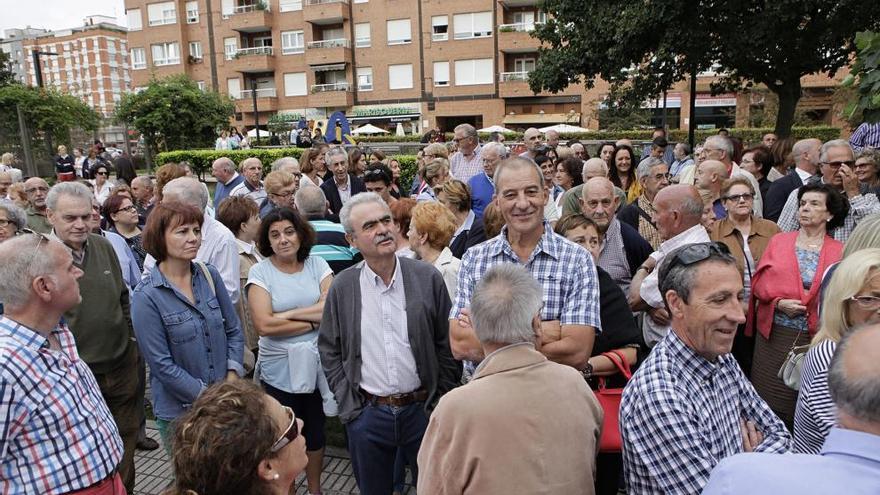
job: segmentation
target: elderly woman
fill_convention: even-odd
[[[109,196],[114,185],[109,178],[109,167],[103,162],[92,168],[92,174],[94,178],[90,181],[94,195],[99,204],[103,204]]]
[[[777,375],[789,351],[794,347],[808,343],[811,335],[816,334],[818,319],[818,301],[822,275],[829,266],[840,260],[844,245],[830,237],[833,230],[842,224],[848,212],[849,204],[838,191],[825,184],[810,184],[799,188],[798,195],[800,231],[777,233],[769,242],[753,275],[746,336],[757,330],[751,378],[756,390],[788,427],[792,428],[797,392],[786,385]]]
[[[865,148],[858,154],[853,168],[860,182],[867,185],[875,194],[880,192],[880,151],[872,148]]]
[[[142,272],[147,253],[142,244],[142,232],[139,226],[139,218],[137,209],[130,198],[120,194],[113,194],[103,203],[101,211],[103,217],[107,223],[108,230],[120,235],[124,239],[131,250],[139,270]]]
[[[24,210],[10,201],[4,200],[0,200],[0,242],[3,242],[15,236],[21,231],[27,227],[27,216]]]
[[[161,437],[166,449],[170,450],[172,423],[191,406],[206,387],[213,383],[242,375],[243,336],[237,315],[219,272],[212,266],[194,260],[202,241],[201,227],[204,215],[195,207],[174,201],[162,201],[150,214],[143,235],[144,248],[158,263],[132,293],[131,316],[139,347],[149,368],[154,412]]]
[[[836,414],[828,387],[828,373],[830,362],[838,342],[850,329],[866,323],[880,323],[880,249],[872,248],[857,251],[846,257],[839,263],[829,284],[823,304],[820,329],[813,338],[804,363],[801,385],[794,417],[794,452],[818,455],[831,428],[836,425]]]
[[[637,200],[642,191],[640,183],[636,178],[635,172],[637,165],[632,147],[625,145],[618,145],[615,149],[611,159],[612,165],[610,170],[609,177],[613,184],[627,193],[627,204],[632,203]]]
[[[424,202],[416,205],[412,210],[408,239],[412,250],[417,258],[434,265],[443,277],[450,297],[454,297],[457,285],[458,275],[461,264],[460,259],[454,257],[448,245],[456,228],[455,218],[446,207],[436,202]]]
[[[318,148],[310,148],[304,151],[300,159],[301,170],[303,175],[300,179],[300,187],[304,187],[308,185],[320,186],[327,171],[324,154],[320,152]]]
[[[255,202],[243,196],[232,196],[223,200],[218,206],[216,219],[230,230],[236,238],[239,258],[240,286],[245,287],[251,267],[263,260],[254,243],[258,233],[260,224],[259,210]],[[243,332],[245,341],[245,363],[253,366],[253,355],[257,353],[258,343],[258,336],[255,329],[247,300],[247,292],[243,291],[239,300],[236,304],[236,308]]]
[[[280,170],[268,173],[264,180],[264,186],[268,195],[260,207],[260,217],[264,217],[272,211],[281,208],[294,208],[294,196],[298,188],[297,179],[293,174]]]
[[[246,285],[249,307],[255,328],[260,337],[256,376],[268,394],[290,409],[306,423],[302,433],[305,437],[308,460],[306,474],[309,493],[321,493],[321,474],[325,441],[325,414],[335,416],[337,408],[322,368],[317,348],[318,328],[322,318],[324,303],[333,278],[332,271],[323,258],[309,255],[317,236],[309,223],[293,210],[283,208],[273,211],[263,218],[260,225],[257,244],[264,259],[251,268]]]
[[[354,174],[356,177],[363,178],[367,165],[367,156],[363,151],[358,148],[353,148],[349,155],[349,167],[350,173]],[[382,160],[374,160],[378,162]]]
[[[285,495],[292,492],[294,482],[307,464],[306,446],[303,431],[304,423],[293,411],[262,391],[254,384],[244,379],[213,385],[206,390],[187,413],[181,417],[174,435],[172,458],[175,477],[169,495],[194,495],[252,494]]]
[[[446,159],[440,158],[436,158],[428,161],[420,172],[422,181],[426,185],[420,191],[416,199],[417,202],[428,201],[436,201],[437,199],[433,188],[440,186],[448,180],[449,176],[449,163]]]
[[[426,164],[435,159],[440,158],[447,160],[449,159],[449,150],[443,143],[431,143],[421,150],[422,159],[419,164],[416,176],[414,177],[410,195],[416,197],[421,193],[423,189],[429,187],[422,178],[423,170]]]
[[[744,151],[739,164],[741,168],[751,173],[757,181],[762,198],[766,198],[772,183],[767,176],[773,168],[773,158],[769,148],[765,146],[761,145]]]
[[[449,209],[455,218],[455,230],[449,245],[454,257],[461,259],[468,249],[488,239],[483,226],[483,218],[477,218],[472,210],[472,198],[468,185],[456,179],[452,179],[443,184],[442,188],[436,194],[438,201]]]

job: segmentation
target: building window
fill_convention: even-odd
[[[358,91],[372,91],[373,87],[373,75],[371,67],[361,67],[356,69],[357,81],[357,87]]]
[[[284,86],[285,96],[306,96],[308,93],[306,75],[303,71],[298,73],[284,73]]]
[[[203,57],[202,56],[202,49],[201,42],[197,41],[193,42],[189,42],[189,55],[191,59],[198,60],[200,61]]]
[[[304,52],[304,31],[300,30],[296,31],[285,31],[281,33],[282,49],[282,55],[296,54],[300,54]]]
[[[227,79],[227,92],[230,97],[234,99],[241,99],[241,80],[238,78],[234,78],[232,79]]]
[[[434,86],[437,87],[442,87],[449,86],[449,61],[443,61],[441,62],[433,62]]]
[[[369,47],[371,46],[371,32],[369,23],[359,23],[355,25],[355,46],[360,48]]]
[[[148,5],[148,16],[149,26],[156,26],[176,23],[176,13],[175,2],[166,2],[151,4]]]
[[[455,61],[455,71],[456,75],[455,82],[456,86],[460,86],[486,84],[493,84],[493,59],[484,59],[462,60]]]
[[[432,16],[432,41],[448,41],[448,16],[443,15],[441,16]]]
[[[454,31],[454,39],[466,39],[484,37],[490,37],[492,34],[492,12],[476,12],[478,13],[458,14],[453,15]]]
[[[235,57],[238,49],[237,46],[237,38],[233,37],[228,38],[224,38],[224,53],[226,60],[230,60]]]
[[[138,7],[138,9],[130,9],[126,11],[126,15],[128,27],[129,31],[138,31],[142,30],[142,22],[141,11]],[[69,46],[64,49],[68,51]]]
[[[388,45],[406,44],[411,43],[412,39],[411,32],[410,19],[402,19],[398,20],[391,20],[387,21],[387,39]]]
[[[186,20],[187,24],[195,24],[199,22],[199,18],[198,1],[187,1],[185,6],[186,8]]]
[[[201,91],[205,91],[206,89],[206,85],[205,81],[197,81],[197,86]]]
[[[412,64],[402,64],[398,65],[388,65],[389,83],[389,89],[393,90],[398,89],[409,89],[413,88]]]
[[[303,4],[302,0],[280,0],[279,4],[279,8],[280,12],[299,11],[303,10]]]
[[[532,57],[525,58],[519,58],[514,60],[514,71],[518,73],[527,73],[535,70],[536,63],[536,59]]]
[[[180,57],[179,46],[177,42],[170,42],[151,45],[152,56],[153,60],[153,65],[158,66],[164,66],[178,64],[180,63]]]
[[[133,70],[145,69],[147,65],[145,53],[145,48],[131,48],[131,66]]]

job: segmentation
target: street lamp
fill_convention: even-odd
[[[44,89],[44,84],[41,66],[39,59],[40,55],[53,56],[58,56],[58,53],[43,51],[36,49],[32,49],[32,58],[36,79],[37,85],[40,89]],[[45,130],[45,140],[50,159],[54,154],[52,139],[52,135],[50,130]]]

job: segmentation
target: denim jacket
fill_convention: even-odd
[[[198,264],[191,263],[193,291],[195,304],[190,303],[186,297],[166,279],[156,265],[133,292],[131,314],[139,346],[150,369],[154,411],[158,418],[170,421],[182,414],[208,385],[223,380],[230,369],[243,376],[243,335],[237,314],[218,271],[212,266],[207,265],[216,289],[216,296]]]

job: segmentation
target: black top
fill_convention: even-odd
[[[55,159],[56,173],[75,173],[75,161],[73,157],[69,155],[62,157],[56,154]]]
[[[766,196],[762,196],[764,208],[763,217],[774,222],[777,222],[786,203],[791,192],[803,185],[802,181],[796,170],[791,170],[787,175],[772,182]]]
[[[476,217],[473,222],[470,229],[463,231],[456,237],[452,240],[449,247],[452,252],[454,257],[461,259],[466,251],[470,248],[487,240],[485,232],[482,218]]]
[[[330,178],[322,183],[320,187],[323,190],[330,207],[330,211],[335,215],[338,216],[343,204],[335,182],[331,174]],[[366,192],[366,188],[364,182],[352,174],[348,174],[352,197],[359,193]]]

